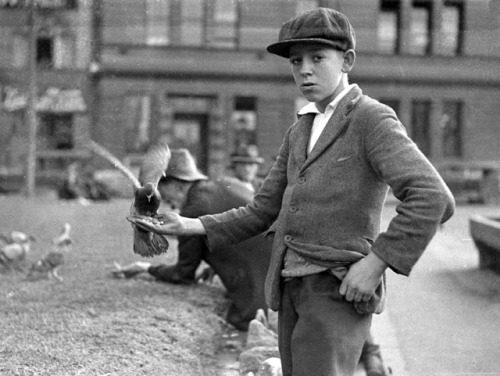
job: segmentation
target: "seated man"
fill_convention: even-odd
[[[225,319],[239,330],[247,330],[250,321],[255,317],[257,309],[262,308],[267,312],[267,307],[264,300],[264,282],[269,262],[272,239],[261,234],[237,245],[229,246],[216,252],[210,252],[202,236],[179,237],[179,249],[178,262],[174,265],[159,265],[153,266],[145,262],[138,262],[120,271],[126,276],[132,276],[140,272],[147,272],[160,281],[172,283],[189,284],[196,282],[196,272],[202,261],[206,262],[220,278],[227,291],[227,295],[231,303]],[[159,188],[163,200],[174,208],[180,210],[181,215],[189,217],[197,217],[201,215],[217,213],[244,205],[251,201],[254,193],[247,185],[235,179],[210,180],[197,169],[194,159],[186,149],[173,149],[166,177],[160,181]]]

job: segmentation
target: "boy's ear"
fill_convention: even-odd
[[[342,72],[347,73],[349,73],[352,69],[354,65],[356,56],[355,51],[351,49],[348,49],[344,54],[343,62],[342,67]]]

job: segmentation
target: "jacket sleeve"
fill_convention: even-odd
[[[283,194],[287,185],[287,169],[289,150],[289,134],[292,127],[287,132],[275,162],[259,191],[255,196],[252,202],[246,206],[230,210],[220,214],[201,216],[200,218],[207,232],[208,245],[212,251],[224,245],[235,244],[257,235],[267,230],[277,218],[281,208]]]
[[[397,273],[409,275],[413,267],[420,257],[436,232],[440,224],[448,220],[453,215],[455,204],[453,196],[437,171],[415,144],[407,135],[404,128],[391,109],[382,105],[382,114],[377,116],[366,116],[366,118],[378,119],[368,127],[364,139],[365,152],[372,167],[383,180],[388,183],[397,199],[401,201],[396,208],[397,213],[390,223],[387,230],[379,235],[372,246],[372,251],[385,261]]]

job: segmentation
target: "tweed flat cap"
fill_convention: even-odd
[[[355,49],[355,34],[354,29],[345,15],[333,9],[327,8],[318,8],[304,13],[284,23],[281,28],[279,34],[279,41],[268,46],[267,51],[282,57],[289,58],[289,50],[292,45],[299,43],[319,43],[326,44],[340,50],[345,51],[349,49]]]

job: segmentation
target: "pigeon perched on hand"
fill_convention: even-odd
[[[154,145],[148,150],[143,158],[138,178],[120,161],[102,146],[93,141],[88,144],[88,148],[110,162],[128,178],[132,182],[134,189],[134,200],[130,209],[130,217],[142,216],[153,217],[158,216],[158,212],[161,202],[161,195],[158,189],[158,184],[160,180],[165,174],[171,155],[170,149],[165,142],[161,142]],[[133,224],[134,236],[134,241],[133,248],[134,252],[144,257],[152,257],[168,251],[169,242],[162,236],[144,230]]]

